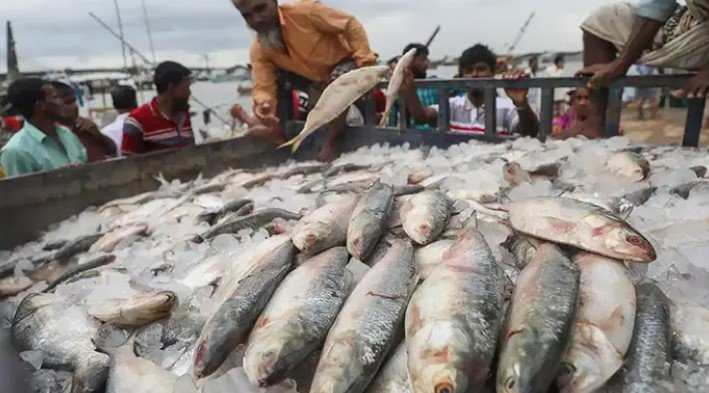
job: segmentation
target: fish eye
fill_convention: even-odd
[[[516,383],[516,379],[514,377],[510,377],[506,380],[505,385],[506,389],[511,390],[513,389]]]
[[[625,239],[631,244],[637,246],[643,245],[645,242],[644,240],[639,237],[635,236],[629,236]]]

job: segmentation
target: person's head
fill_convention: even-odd
[[[59,121],[66,126],[72,127],[78,118],[79,114],[79,109],[74,90],[71,86],[63,82],[57,81],[53,81],[52,84],[62,101],[61,118]]]
[[[554,63],[558,68],[563,69],[565,64],[565,59],[563,55],[557,55],[554,60]]]
[[[26,119],[30,121],[38,119],[57,121],[61,119],[63,102],[55,89],[50,82],[37,78],[20,78],[12,83],[8,89],[8,100],[12,105],[14,109]]]
[[[113,87],[111,91],[111,95],[113,103],[113,107],[120,113],[124,113],[129,112],[138,107],[136,91],[133,87],[125,85],[118,85]]]
[[[191,70],[178,63],[170,61],[166,61],[158,65],[155,71],[154,78],[154,82],[158,95],[163,96],[170,100],[175,111],[181,112],[189,110],[189,99],[191,95],[190,84],[191,86]]]
[[[425,45],[416,43],[412,43],[406,46],[402,54],[407,54],[410,50],[415,49],[416,53],[414,58],[410,66],[411,71],[416,79],[422,79],[426,78],[427,74],[427,70],[429,66],[429,49]]]
[[[474,79],[481,78],[493,78],[497,62],[497,56],[486,46],[481,44],[477,44],[465,50],[462,54],[459,61],[459,76],[462,78],[470,78]],[[483,99],[485,90],[476,88],[469,90],[469,94],[476,99]]]
[[[591,103],[590,98],[590,90],[586,87],[579,87],[571,92],[571,106],[578,116],[583,117],[587,117],[590,112],[590,107]]]
[[[283,48],[284,46],[280,29],[280,19],[277,0],[232,0],[232,2],[241,14],[248,26],[256,32],[260,43],[269,49],[276,49]]]
[[[535,71],[538,70],[539,63],[538,62],[538,57],[536,56],[532,56],[534,57],[530,58],[529,63],[528,63],[531,70]]]

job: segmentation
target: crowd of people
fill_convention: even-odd
[[[34,78],[17,79],[9,88],[8,99],[25,123],[0,151],[0,166],[9,177],[97,161],[116,156],[140,154],[192,146],[194,141],[189,111],[191,74],[189,68],[170,61],[159,64],[153,77],[157,95],[148,103],[138,107],[135,90],[127,86],[116,86],[112,92],[113,103],[120,116],[102,131],[89,119],[79,117],[74,90],[66,84]],[[232,110],[232,116],[247,124],[252,135],[268,139],[279,145],[289,139],[279,117],[284,103],[279,101],[283,91],[293,95],[299,105],[289,111],[301,116],[315,105],[327,85],[347,72],[378,63],[378,55],[372,50],[364,27],[354,16],[312,0],[281,4],[276,0],[231,0],[255,35],[250,51],[253,81],[253,116],[237,105]],[[590,86],[573,90],[558,89],[555,93],[555,115],[552,138],[579,137],[597,138],[602,136],[608,95],[603,83],[626,74],[635,62],[654,67],[668,67],[698,72],[680,94],[690,98],[704,98],[709,90],[709,0],[688,0],[685,7],[673,0],[644,0],[637,6],[622,3],[607,5],[595,11],[583,22],[584,67],[578,74],[590,76]],[[429,50],[426,45],[413,43],[406,46],[402,53],[415,49],[415,57],[406,73],[399,93],[405,100],[406,108],[395,105],[386,124],[397,127],[402,118],[407,119],[407,127],[425,130],[434,128],[438,121],[438,96],[436,90],[416,87],[414,80],[428,78]],[[539,131],[539,89],[510,88],[496,98],[497,133],[535,136]],[[485,96],[482,89],[472,88],[467,91],[451,92],[449,99],[451,132],[485,133]],[[501,70],[498,56],[486,45],[478,43],[463,51],[460,57],[457,78],[492,78]],[[512,80],[534,77],[560,77],[566,64],[560,55],[544,73],[539,70],[539,60],[532,57],[526,70],[503,69],[502,78]],[[346,126],[346,111],[328,125],[328,137],[318,157],[322,161],[332,161],[337,155],[337,143]],[[380,116],[384,105],[384,93],[376,88],[373,94]],[[387,63],[394,68],[395,58]]]

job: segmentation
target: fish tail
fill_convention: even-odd
[[[390,117],[391,107],[389,106],[388,105],[384,112],[380,121],[379,127],[386,127],[388,121],[389,115]]]
[[[295,145],[298,139],[298,137],[296,137],[277,147],[277,149],[282,149],[282,148],[290,146]],[[299,142],[298,145],[300,144]]]
[[[295,139],[294,137],[294,142],[292,146],[292,153],[296,153],[303,141],[303,139],[296,137]]]

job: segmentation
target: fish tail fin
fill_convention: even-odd
[[[292,139],[281,145],[277,147],[277,149],[281,149],[289,146],[293,146],[297,144],[297,145],[301,144],[297,141],[298,139],[298,137],[296,137]]]
[[[384,112],[380,121],[379,127],[383,127],[382,128],[387,126],[389,115],[390,117],[391,107],[389,106],[388,105]]]

